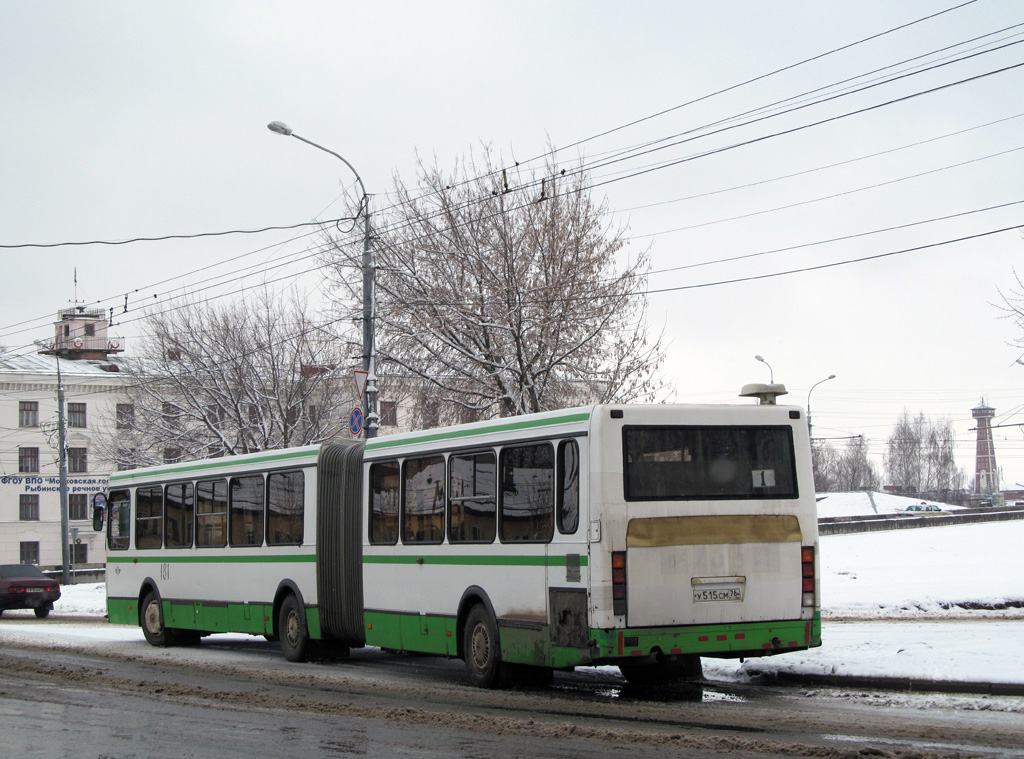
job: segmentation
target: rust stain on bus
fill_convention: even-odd
[[[801,534],[797,517],[793,515],[720,515],[714,516],[663,517],[630,519],[627,529],[627,547],[644,547],[727,544],[801,542]]]

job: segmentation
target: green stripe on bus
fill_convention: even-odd
[[[363,564],[396,564],[400,565],[423,564],[470,566],[542,566],[563,567],[567,564],[566,556],[500,556],[478,555],[456,556],[401,556],[363,555]],[[579,566],[588,566],[588,556],[579,556]]]
[[[219,556],[184,556],[163,554],[146,556],[131,556],[113,555],[107,554],[107,564],[122,563],[223,563],[227,564],[250,563],[313,563],[317,560],[314,554],[288,555],[279,555]]]
[[[206,461],[198,464],[193,462],[155,469],[133,470],[111,473],[110,478],[110,485],[116,484],[134,479],[153,478],[163,476],[183,476],[193,472],[215,470],[239,466],[238,456],[233,456]],[[283,452],[269,452],[265,455],[250,458],[241,463],[246,466],[273,462],[286,461],[298,458],[305,458],[317,455],[319,448],[306,448]]]
[[[405,445],[410,445],[456,439],[489,434],[586,421],[590,419],[590,411],[581,413],[571,414],[556,417],[536,420],[520,421],[515,421],[482,428],[462,429],[457,429],[445,432],[432,433],[413,437],[391,438],[393,437],[376,438],[366,443],[366,449],[370,451]]]

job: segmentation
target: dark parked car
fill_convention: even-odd
[[[53,608],[53,603],[60,598],[60,587],[57,581],[46,576],[34,565],[0,565],[0,614],[9,609],[33,609],[37,618],[45,618]]]

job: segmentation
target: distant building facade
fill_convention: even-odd
[[[4,431],[0,454],[0,563],[30,563],[53,569],[63,565],[59,466],[58,369],[65,396],[65,434],[69,530],[69,558],[74,566],[101,565],[106,561],[104,536],[93,532],[91,524],[91,495],[106,489],[110,467],[96,455],[93,444],[100,426],[115,418],[125,378],[112,355],[123,351],[123,340],[108,335],[108,324],[102,311],[92,311],[79,307],[59,312],[53,340],[40,352],[26,355],[0,354],[0,426]]]

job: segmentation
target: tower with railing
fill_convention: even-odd
[[[976,463],[974,493],[977,496],[994,493],[999,489],[998,475],[991,423],[995,410],[982,400],[980,405],[972,409],[972,414],[976,422],[977,437],[976,450]]]
[[[55,324],[55,334],[53,342],[49,343],[41,353],[52,355],[71,360],[90,359],[103,360],[112,354],[124,352],[124,338],[108,335],[109,322],[105,311],[89,309],[82,305],[58,311],[58,320]]]

